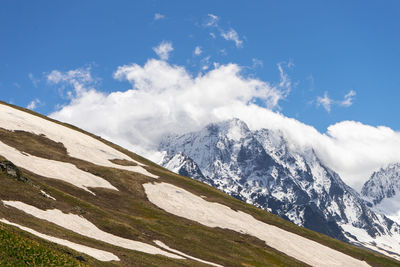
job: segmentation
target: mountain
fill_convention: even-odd
[[[173,135],[167,136],[160,142],[159,149],[165,156],[161,164],[173,171],[197,179],[197,174],[191,174],[187,167],[184,171],[179,167],[187,165],[180,156],[180,164],[172,164],[170,159],[174,159],[177,155],[184,155],[189,165],[196,166],[196,173],[202,173],[201,181],[205,181],[231,196],[275,214],[298,225],[330,236],[340,240],[371,248],[395,257],[400,255],[400,241],[399,225],[383,215],[372,210],[358,193],[344,183],[337,173],[325,166],[312,149],[299,149],[295,147],[285,138],[281,132],[267,129],[251,131],[245,123],[237,119],[227,121],[211,124],[198,131],[180,135]]]
[[[400,223],[400,163],[393,163],[373,173],[371,176],[363,186],[361,192],[362,196],[368,201],[371,202],[371,206],[377,211],[382,213],[393,220]]]
[[[184,154],[185,153],[180,152],[175,154],[171,158],[167,155],[163,155],[163,161],[161,164],[166,168],[178,174],[189,177],[207,184],[214,186],[213,180],[203,175],[198,165],[189,157]]]
[[[22,108],[0,103],[0,265],[24,266],[28,264],[45,265],[93,266],[311,266],[396,266],[400,263],[394,259],[362,248],[356,247],[291,223],[266,211],[238,200],[204,183],[171,172],[125,149],[70,125],[61,123]],[[183,154],[170,157],[170,166],[199,174],[197,178],[207,180],[208,173],[201,173],[200,167]],[[244,161],[250,151],[245,151],[241,156]]]

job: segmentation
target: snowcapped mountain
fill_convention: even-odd
[[[293,148],[279,131],[273,131],[266,129],[251,131],[244,122],[237,119],[230,120],[209,125],[199,131],[176,136],[167,136],[160,142],[159,149],[165,153],[162,165],[175,172],[204,181],[237,198],[278,215],[296,224],[328,235],[338,239],[355,243],[382,251],[394,251],[400,254],[400,244],[399,225],[382,215],[371,210],[357,192],[345,184],[341,179],[339,175],[325,166],[312,149],[303,151]],[[195,172],[192,176],[189,168],[180,166],[196,166]],[[175,164],[178,157],[180,159],[179,164]],[[203,175],[197,178],[199,173]]]
[[[198,165],[189,157],[184,154],[185,153],[179,152],[181,153],[177,153],[171,157],[167,156],[169,155],[164,155],[162,165],[163,163],[164,167],[172,171],[181,175],[190,177],[197,180],[213,186],[213,181],[209,178],[205,177],[202,173]]]
[[[362,196],[367,200],[371,202],[375,210],[384,214],[388,217],[395,221],[399,223],[400,221],[400,163],[394,163],[373,173],[370,178],[363,186],[361,192]]]

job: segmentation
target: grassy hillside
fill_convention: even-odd
[[[38,239],[26,233],[4,224],[0,223],[0,265],[3,266],[60,266],[88,266],[88,260],[86,256],[83,256],[73,251]]]
[[[118,191],[96,188],[91,189],[96,196],[62,181],[46,178],[20,168],[19,177],[11,176],[4,172],[0,172],[0,200],[18,200],[41,209],[58,209],[64,212],[81,215],[92,222],[102,230],[119,236],[152,244],[154,240],[160,240],[166,244],[187,254],[212,262],[228,266],[304,266],[306,265],[265,245],[265,242],[251,236],[224,229],[207,227],[196,222],[172,215],[158,208],[147,200],[142,184],[155,181],[154,179],[137,173],[95,165],[86,161],[70,157],[62,143],[57,143],[43,136],[25,132],[11,132],[0,127],[0,141],[21,151],[39,157],[72,163],[80,169],[102,177],[120,190]],[[73,266],[81,264],[95,265],[154,266],[203,266],[200,262],[189,260],[177,260],[157,255],[152,255],[118,247],[82,236],[48,222],[39,220],[16,209],[0,205],[0,218],[5,218],[36,230],[40,232],[81,244],[111,252],[121,258],[120,262],[103,263],[85,255],[86,262],[75,260],[80,254],[35,237],[9,226],[0,225],[0,234],[5,236],[4,242],[0,236],[0,266],[12,259],[29,258],[54,262]],[[135,154],[96,136],[88,134],[135,159],[148,165],[147,170],[161,177],[156,182],[166,182],[181,187],[194,194],[206,197],[207,201],[217,202],[252,215],[259,220],[313,240],[359,259],[367,261],[371,266],[398,266],[400,263],[390,258],[371,251],[353,246],[295,225],[265,211],[242,202],[198,181],[177,175]],[[52,200],[43,196],[41,190],[45,191],[58,201]],[[133,163],[124,161],[113,161],[117,164],[128,165]],[[15,243],[18,249],[10,249],[8,243]],[[44,117],[31,111],[15,107],[33,114]],[[81,132],[85,132],[72,126],[63,124]],[[28,246],[36,250],[24,249]],[[0,157],[0,162],[7,159]]]

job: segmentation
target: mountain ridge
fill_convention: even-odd
[[[244,122],[237,119],[233,119],[224,122],[211,124],[199,131],[176,136],[167,136],[160,143],[159,149],[171,157],[177,153],[183,153],[198,165],[202,173],[207,177],[202,180],[211,180],[215,187],[237,198],[278,215],[301,226],[326,234],[341,240],[371,247],[369,243],[376,242],[380,248],[385,251],[388,245],[396,245],[397,241],[374,241],[374,238],[394,235],[398,236],[399,226],[391,220],[383,215],[377,214],[368,207],[368,203],[354,190],[345,184],[338,175],[323,164],[312,149],[305,150],[300,152],[291,148],[280,132],[266,129],[251,131]],[[399,245],[392,249],[400,253]],[[163,165],[168,166],[164,161]]]

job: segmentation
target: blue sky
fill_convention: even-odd
[[[225,64],[231,62],[244,66],[242,74],[272,83],[279,83],[280,78],[277,64],[281,63],[292,84],[290,92],[279,104],[281,113],[315,127],[323,133],[329,125],[345,120],[353,120],[372,125],[386,125],[397,131],[400,127],[399,114],[400,50],[400,2],[395,1],[189,1],[29,1],[5,0],[0,2],[0,85],[1,99],[25,107],[34,99],[38,99],[37,111],[46,114],[55,111],[59,105],[67,104],[69,100],[61,91],[59,84],[50,84],[45,77],[53,70],[65,71],[88,67],[96,81],[96,90],[109,92],[130,89],[128,82],[114,80],[113,74],[119,66],[132,63],[143,65],[150,58],[158,58],[152,49],[164,41],[171,42],[173,49],[167,62],[184,67],[194,75],[201,71],[202,64],[208,56],[210,62]],[[329,113],[322,105],[318,105],[318,97],[324,97],[325,92],[333,102]],[[234,29],[242,45],[223,38],[222,33]],[[219,17],[217,27],[206,27],[210,19],[209,13]],[[356,93],[349,105],[342,105],[345,96],[352,90]],[[198,56],[194,55],[195,46],[201,47],[202,53]],[[162,14],[156,20],[155,14]]]

